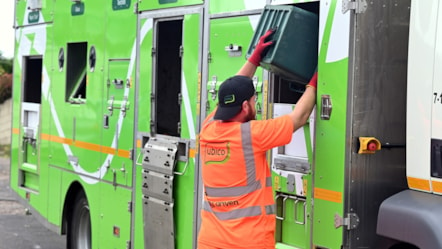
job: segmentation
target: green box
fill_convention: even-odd
[[[252,54],[254,47],[258,42],[260,37],[271,28],[277,27],[276,32],[269,39],[275,41],[274,45],[267,51],[261,62],[262,67],[284,78],[303,84],[307,84],[317,68],[318,50],[318,40],[319,18],[317,14],[303,9],[299,7],[288,5],[266,5],[263,11],[247,53],[247,59]]]

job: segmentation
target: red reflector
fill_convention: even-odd
[[[114,226],[113,229],[113,235],[117,237],[121,236],[120,235],[120,228],[116,226]]]

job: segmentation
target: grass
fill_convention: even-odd
[[[9,157],[10,155],[10,145],[0,145],[0,157]]]

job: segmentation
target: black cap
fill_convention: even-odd
[[[221,85],[218,92],[218,99],[219,101],[217,110],[214,116],[214,119],[223,120],[228,120],[232,118],[240,112],[243,101],[250,99],[255,93],[255,89],[252,81],[249,77],[236,75],[224,81]]]

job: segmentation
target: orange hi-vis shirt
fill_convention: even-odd
[[[199,248],[220,248],[225,249],[260,248],[264,249],[275,248],[275,228],[276,224],[275,209],[275,202],[273,198],[270,169],[266,159],[266,152],[270,149],[290,143],[293,132],[293,124],[289,116],[285,115],[274,119],[256,121],[256,120],[244,123],[236,122],[222,122],[218,120],[213,120],[213,112],[204,121],[200,137],[200,153],[202,161],[202,176],[204,187],[204,199],[201,213],[202,221],[198,238]]]

